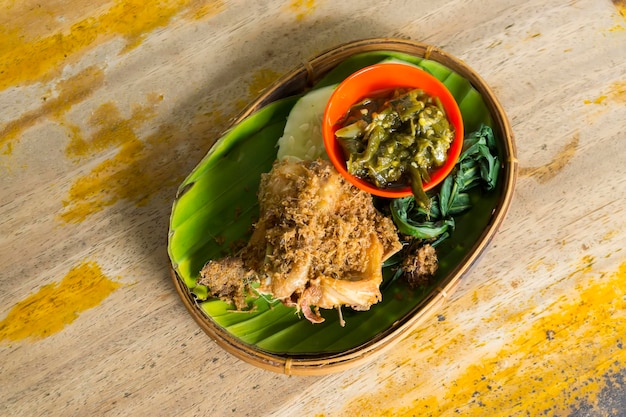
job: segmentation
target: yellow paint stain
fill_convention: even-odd
[[[213,104],[210,111],[199,111],[183,129],[178,125],[161,125],[158,130],[144,138],[139,138],[138,129],[153,117],[163,96],[152,94],[147,97],[147,104],[135,106],[130,117],[124,117],[114,103],[103,103],[88,122],[96,131],[86,139],[79,137],[73,138],[66,149],[68,157],[81,159],[83,155],[93,156],[98,153],[114,151],[114,155],[100,162],[86,174],[75,178],[63,203],[63,209],[58,219],[65,223],[78,223],[114,204],[122,201],[129,202],[139,207],[145,206],[154,196],[178,185],[192,166],[202,157],[224,129],[229,118]]]
[[[587,100],[589,99],[584,100],[584,103],[587,104],[600,104],[606,100],[607,98],[607,96],[606,95],[602,95],[593,100]]]
[[[198,20],[208,18],[216,15],[222,12],[226,9],[225,5],[223,1],[216,1],[206,2],[206,0],[193,0],[190,7],[189,11],[186,15],[194,19]]]
[[[119,1],[97,3],[91,7],[82,0],[79,4],[79,13],[71,12],[74,2],[64,5],[59,1],[53,2],[49,7],[36,4],[17,5],[13,4],[8,7],[11,13],[3,14],[0,23],[0,91],[12,86],[24,85],[49,80],[60,75],[64,66],[72,63],[99,44],[117,37],[124,37],[125,43],[122,53],[137,47],[151,31],[167,25],[180,13],[184,12],[197,18],[211,15],[224,9],[223,1],[203,2],[196,0],[165,0],[157,2],[145,2],[141,0],[117,0]],[[33,16],[47,16],[47,26],[41,25]],[[12,17],[25,13],[26,18],[22,17],[12,20]],[[95,12],[95,16],[84,16],[89,12]],[[36,12],[27,12],[34,8]]]
[[[277,73],[277,72],[270,69],[261,69],[256,72],[253,76],[251,81],[248,86],[250,96],[255,97],[262,93],[265,89],[274,83],[279,78],[281,74]]]
[[[270,86],[277,80],[278,80],[281,74],[270,69],[260,69],[253,74],[249,83],[248,84],[248,97],[238,100],[235,106],[240,110],[244,109],[249,103],[253,99],[259,96],[264,90]]]
[[[626,79],[621,81],[617,81],[611,84],[609,88],[609,101],[616,103],[621,105],[626,104]]]
[[[5,155],[11,155],[13,150],[13,144],[12,142],[8,142],[5,148],[2,153]]]
[[[536,167],[521,167],[519,171],[520,176],[530,176],[536,179],[541,183],[546,183],[557,175],[570,161],[575,155],[580,139],[577,132],[569,142],[565,144],[563,148],[550,162],[545,165]]]
[[[584,256],[583,256],[574,272],[573,271],[572,276],[576,274],[587,274],[591,272],[595,261],[594,257],[590,255],[586,255]]]
[[[145,148],[142,142],[135,137],[126,142],[115,157],[101,163],[88,174],[75,180],[69,192],[68,199],[63,201],[64,211],[60,216],[64,221],[70,223],[77,223],[113,204],[123,198],[127,198],[137,193],[139,181],[145,183],[145,178],[140,178],[141,171],[130,168],[136,155],[143,153]],[[150,196],[146,191],[139,200],[138,204],[145,203]]]
[[[577,287],[576,297],[562,298],[531,320],[521,321],[517,316],[508,318],[507,322],[521,326],[515,336],[492,354],[480,357],[455,376],[425,387],[420,371],[422,364],[407,364],[403,369],[404,374],[414,369],[415,375],[400,379],[393,379],[375,391],[351,400],[338,415],[371,416],[486,416],[567,415],[583,404],[595,408],[599,403],[599,393],[609,385],[619,383],[619,378],[610,379],[626,367],[626,350],[623,346],[626,329],[626,261],[613,272],[588,279],[589,284]],[[588,267],[593,263],[591,257],[582,259],[578,272],[592,274]],[[438,362],[446,357],[438,356]]]
[[[597,118],[615,107],[616,104],[623,107],[626,103],[626,80],[620,80],[612,83],[597,97],[594,99],[587,99],[582,102],[587,105],[593,105],[594,111],[587,115],[587,119],[589,124],[595,123]]]
[[[540,37],[541,37],[541,33],[535,32],[536,33],[531,33],[523,40],[527,41]]]
[[[81,313],[98,305],[114,291],[122,285],[118,282],[113,281],[106,277],[97,263],[93,262],[84,262],[72,268],[60,282],[48,284],[15,305],[0,323],[0,341],[19,341],[27,339],[38,340],[52,335],[59,332],[68,325],[75,321]]]
[[[104,74],[102,70],[94,66],[90,66],[77,74],[65,80],[59,81],[56,86],[57,95],[51,98],[45,97],[42,104],[38,107],[25,113],[18,118],[7,123],[0,129],[0,149],[3,149],[3,154],[11,154],[14,143],[18,141],[25,130],[32,127],[44,118],[58,119],[73,106],[91,96],[93,92],[102,86],[104,82]]]
[[[48,0],[44,3],[37,0],[19,0],[21,1],[3,2],[2,11],[0,18],[0,33],[7,32],[12,32],[17,34],[25,41],[48,35],[55,31],[66,31],[75,22],[82,20],[85,15],[96,12],[103,12],[112,4],[114,0],[73,0],[69,2],[65,0]],[[3,53],[17,46],[0,42],[0,52]]]
[[[315,0],[292,0],[289,4],[287,8],[290,12],[295,14],[297,20],[299,21],[304,19],[308,15],[312,14],[315,10],[317,6]]]
[[[541,257],[528,265],[527,268],[530,272],[536,272],[545,262],[545,257]]]
[[[72,154],[77,155],[86,151],[77,149],[72,151],[72,148],[84,146],[84,141],[82,137],[82,129],[74,123],[69,122],[63,117],[59,117],[57,120],[58,123],[65,128],[68,134],[70,141],[66,148],[66,154]]]
[[[115,156],[100,163],[87,174],[75,179],[64,202],[64,211],[60,216],[66,222],[77,223],[122,199],[134,200],[138,205],[144,205],[153,193],[173,180],[172,178],[160,178],[162,170],[157,166],[167,154],[167,150],[158,145],[163,142],[160,136],[149,138],[145,144],[135,133],[143,123],[154,116],[157,104],[162,100],[162,96],[153,94],[148,97],[148,104],[144,106],[135,106],[129,118],[124,118],[113,103],[104,103],[94,113],[88,123],[97,128],[95,133],[86,141],[79,136],[73,137],[65,151],[69,157],[78,157],[94,154],[113,147],[120,147]],[[154,155],[154,160],[159,162],[151,162],[149,152],[164,152],[160,155]]]
[[[67,156],[74,158],[93,154],[100,152],[113,146],[121,144],[128,140],[132,141],[136,138],[134,131],[145,123],[144,122],[153,118],[156,113],[156,104],[164,98],[161,95],[153,94],[148,95],[148,105],[144,106],[135,105],[130,117],[126,119],[122,117],[115,104],[110,102],[102,104],[93,114],[88,122],[92,126],[97,126],[98,130],[92,136],[88,141],[83,139],[79,133],[71,136],[71,140],[66,149]]]
[[[585,104],[606,105],[616,103],[621,105],[626,103],[626,81],[616,81],[611,84],[605,92],[596,98],[591,100],[588,99],[583,101]]]
[[[224,125],[228,122],[230,118],[223,112],[217,109],[214,109],[203,113],[196,118],[196,129],[198,132],[198,134],[202,134],[208,130],[212,127],[220,126]]]
[[[554,269],[555,265],[554,263],[546,261],[545,257],[541,257],[527,265],[527,268],[529,272],[536,272],[543,268],[548,271],[550,271]]]
[[[620,232],[617,230],[612,230],[605,233],[605,234],[601,239],[602,242],[607,241],[609,241],[618,236],[619,236]]]

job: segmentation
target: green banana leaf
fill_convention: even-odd
[[[338,311],[334,310],[321,311],[325,321],[320,324],[313,324],[298,316],[294,308],[285,307],[281,303],[263,298],[251,299],[252,309],[248,312],[234,311],[232,306],[220,300],[206,299],[206,288],[195,285],[199,271],[208,260],[228,254],[233,246],[249,237],[252,225],[258,213],[256,194],[261,174],[270,170],[277,153],[276,142],[281,135],[289,112],[299,97],[290,97],[269,104],[231,129],[215,144],[207,155],[180,186],[171,217],[168,250],[174,271],[194,298],[208,320],[212,320],[240,341],[268,353],[298,357],[313,357],[349,351],[378,338],[387,330],[413,313],[440,282],[458,266],[488,224],[502,186],[486,195],[477,190],[471,193],[472,209],[456,219],[456,228],[451,237],[438,246],[439,268],[432,287],[411,290],[401,279],[385,285],[391,279],[392,270],[384,268],[383,300],[366,311],[358,312],[343,308],[344,327],[340,327]],[[400,53],[382,51],[356,55],[341,63],[325,76],[314,88],[335,84],[362,67],[390,59],[399,59],[421,67],[442,81],[452,93],[460,107],[466,132],[473,132],[482,123],[492,126],[493,120],[481,96],[466,79],[437,62]]]

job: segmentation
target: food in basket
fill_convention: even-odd
[[[461,277],[487,246],[507,212],[513,192],[517,163],[511,129],[506,117],[492,92],[475,73],[453,57],[432,47],[404,40],[367,40],[339,47],[296,69],[250,105],[181,184],[173,207],[168,240],[174,283],[187,308],[203,329],[221,346],[238,357],[261,368],[292,375],[318,375],[343,370],[373,358],[417,327],[456,287]],[[409,245],[386,261],[383,266],[382,300],[364,312],[345,311],[348,328],[340,328],[336,311],[322,310],[325,323],[313,325],[292,309],[269,297],[248,298],[243,312],[209,294],[206,286],[198,283],[199,272],[208,260],[236,253],[246,242],[258,217],[257,191],[262,173],[268,172],[281,149],[305,159],[317,152],[319,141],[303,142],[294,141],[290,149],[276,148],[277,140],[283,132],[289,113],[300,98],[330,85],[337,85],[360,68],[393,60],[401,60],[423,69],[445,83],[458,102],[465,128],[472,133],[483,123],[495,128],[496,155],[504,176],[491,191],[477,188],[459,194],[456,180],[474,178],[472,172],[483,171],[483,164],[463,162],[452,181],[435,185],[435,179],[450,174],[439,169],[431,175],[432,182],[423,186],[433,201],[428,217],[410,197],[390,196],[401,203],[396,209],[386,197],[372,192],[375,206],[386,214],[393,213],[402,221],[395,226],[400,230],[400,240],[407,241],[402,228],[415,234],[415,239],[430,242],[440,260],[436,274],[424,285],[420,270],[431,265],[418,249],[412,265],[405,261]],[[301,131],[317,132],[317,128],[304,117],[292,127],[295,139]],[[402,276],[400,269],[411,270],[416,276],[419,288],[411,289]],[[468,209],[459,216],[460,204]],[[404,196],[410,195],[410,187],[406,187]],[[290,142],[291,134],[283,136]]]
[[[387,286],[402,275],[411,287],[427,287],[438,268],[437,245],[455,229],[452,214],[457,214],[469,207],[466,193],[451,193],[451,187],[460,192],[465,189],[451,186],[460,176],[473,178],[481,173],[495,176],[490,169],[474,169],[478,164],[458,166],[444,182],[442,195],[427,195],[420,185],[431,169],[446,162],[455,131],[439,102],[419,89],[396,88],[365,99],[352,107],[335,132],[349,158],[347,166],[354,175],[367,176],[380,187],[387,187],[406,180],[419,189],[422,199],[414,189],[414,196],[389,200],[382,204],[389,206],[385,216],[375,208],[373,196],[355,186],[327,160],[320,127],[323,109],[337,85],[332,85],[309,92],[299,99],[289,113],[282,136],[277,141],[277,158],[270,172],[262,175],[258,195],[260,214],[247,245],[234,255],[211,260],[202,268],[197,284],[207,287],[209,295],[233,304],[237,310],[248,310],[250,297],[268,297],[294,308],[312,323],[324,322],[319,309],[338,309],[342,326],[341,306],[348,306],[355,310],[367,310],[382,299],[381,289],[383,263],[395,254],[400,261],[392,266],[394,273]],[[476,140],[471,139],[463,160],[489,154],[482,129]]]
[[[348,306],[356,310],[367,310],[381,299],[382,263],[401,249],[396,229],[391,219],[382,215],[373,205],[372,196],[350,184],[326,160],[296,161],[287,159],[275,162],[271,172],[262,176],[258,195],[260,214],[249,242],[237,255],[209,261],[202,269],[198,283],[207,286],[211,294],[233,303],[240,309],[245,308],[245,297],[254,293],[267,294],[286,305],[295,307],[312,323],[324,322],[318,309],[330,309]]]

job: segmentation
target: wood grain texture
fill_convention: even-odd
[[[0,198],[0,414],[15,416],[155,415],[162,416],[270,416],[553,415],[620,415],[626,406],[624,393],[626,314],[626,229],[626,169],[623,162],[626,119],[626,24],[623,1],[417,1],[387,0],[370,4],[352,1],[164,1],[155,6],[129,0],[90,2],[10,2],[2,5],[0,25]],[[517,142],[520,171],[512,207],[493,242],[442,309],[384,356],[360,367],[324,377],[287,377],[252,367],[222,350],[199,329],[184,307],[170,281],[166,248],[168,218],[177,186],[234,116],[277,78],[314,55],[347,41],[375,37],[400,37],[435,45],[464,60],[491,86],[509,116]],[[62,303],[49,303],[50,329],[61,329],[43,337],[9,338],[14,310],[47,287],[69,288],[67,296],[89,290],[89,285],[62,287],[63,279],[82,265],[95,265],[105,279],[119,285],[96,306],[81,310],[69,321]]]

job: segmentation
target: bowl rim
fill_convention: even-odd
[[[464,128],[462,115],[458,104],[452,94],[444,83],[423,69],[407,63],[393,62],[382,62],[365,67],[353,73],[341,82],[335,89],[331,95],[325,109],[322,122],[322,130],[324,145],[330,160],[343,177],[358,188],[376,196],[391,198],[400,198],[412,195],[411,186],[407,185],[401,187],[381,188],[364,179],[359,178],[348,172],[344,153],[336,137],[337,123],[347,112],[351,106],[366,98],[377,94],[382,91],[397,88],[418,88],[424,90],[429,96],[438,98],[445,110],[446,117],[455,130],[454,137],[448,152],[448,156],[443,165],[430,170],[430,180],[423,182],[423,189],[427,191],[434,188],[444,180],[452,171],[460,155],[463,146]]]

